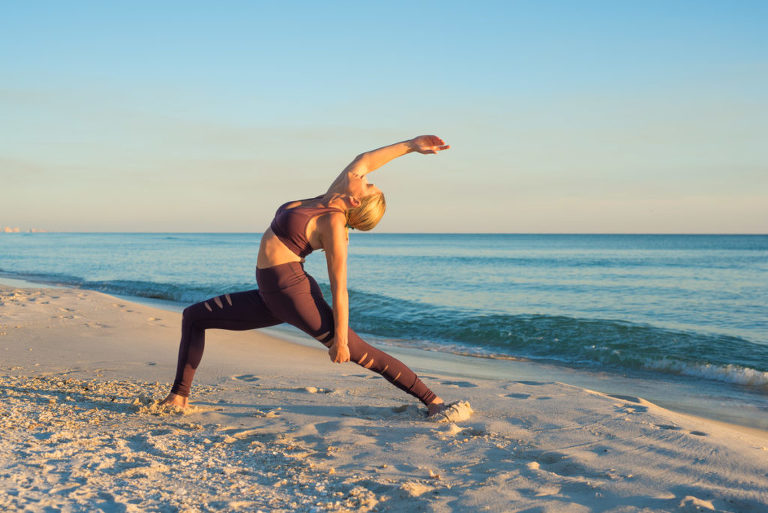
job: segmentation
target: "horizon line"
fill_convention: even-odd
[[[766,236],[768,232],[388,232],[363,232],[352,229],[349,234],[372,235],[745,235]],[[263,234],[263,231],[57,231],[49,230],[47,231],[32,231],[4,232],[0,231],[0,235],[28,235],[33,234],[37,235],[54,234],[234,234]]]

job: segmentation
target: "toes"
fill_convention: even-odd
[[[447,407],[446,407],[445,403],[441,403],[437,405],[429,405],[428,408],[428,412],[427,416],[430,417],[440,414],[445,411]]]

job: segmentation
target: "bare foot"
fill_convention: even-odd
[[[437,396],[428,406],[428,417],[432,416],[443,411],[446,407],[443,400]]]
[[[173,406],[182,408],[186,408],[188,405],[188,398],[183,396],[178,395],[174,393],[170,393],[164,400],[160,402],[160,406]]]

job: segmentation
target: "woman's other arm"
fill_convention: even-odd
[[[332,294],[332,306],[334,318],[334,339],[329,351],[330,359],[336,363],[343,363],[351,360],[348,345],[349,306],[347,284],[347,241],[344,214],[334,213],[317,220],[321,231],[322,244],[325,251]]]

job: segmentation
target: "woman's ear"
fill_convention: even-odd
[[[348,206],[350,208],[356,208],[360,206],[361,204],[361,200],[353,196],[349,195],[345,195],[345,202]]]

